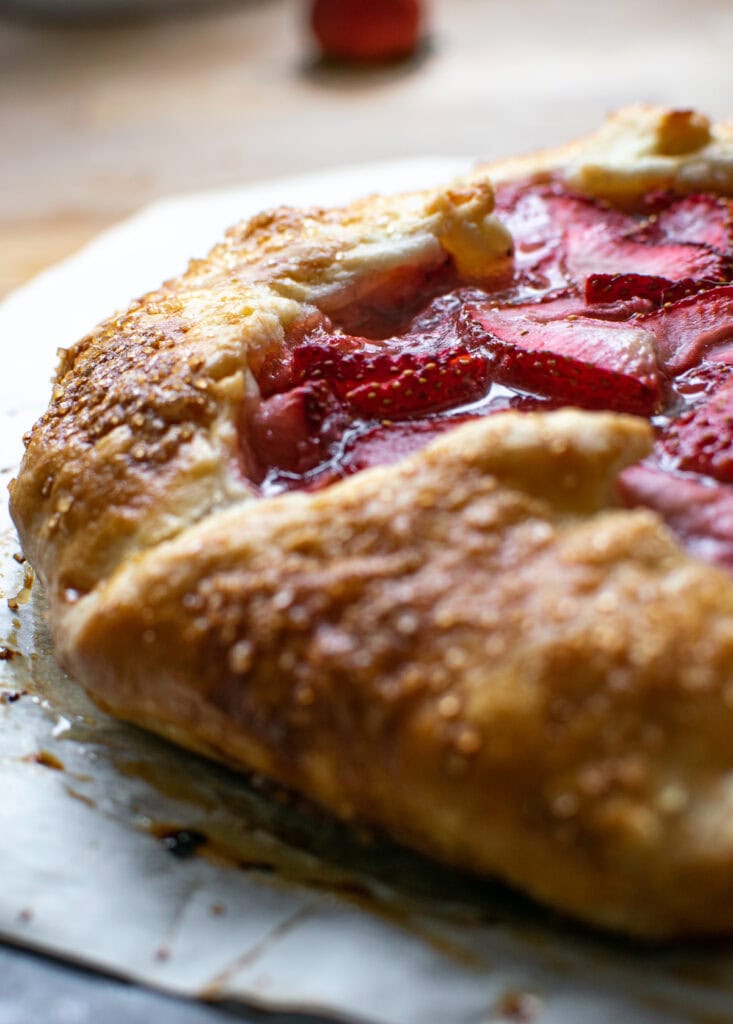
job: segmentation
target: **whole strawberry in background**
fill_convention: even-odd
[[[311,26],[323,54],[336,59],[363,62],[374,62],[404,58],[413,53],[421,39],[424,14],[421,0],[313,0],[311,11]]]

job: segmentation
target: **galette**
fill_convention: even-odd
[[[596,134],[564,147],[480,168],[443,188],[392,197],[375,196],[341,209],[277,209],[234,227],[208,256],[105,322],[61,357],[48,410],[31,430],[10,503],[24,548],[46,587],[59,660],[105,710],[235,767],[266,774],[350,822],[362,823],[460,869],[495,876],[584,922],[650,939],[721,933],[733,928],[733,130],[691,111],[635,107],[614,115]]]

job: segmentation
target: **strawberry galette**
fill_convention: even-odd
[[[33,428],[10,504],[24,544],[47,587],[60,660],[109,711],[232,765],[269,774],[347,819],[365,823],[461,868],[497,876],[590,923],[653,938],[733,929],[733,227],[733,132],[691,112],[635,108],[617,114],[594,136],[561,149],[482,168],[444,190],[363,201],[341,210],[277,210],[234,228],[212,253],[63,353],[49,410]]]

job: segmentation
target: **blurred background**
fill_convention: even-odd
[[[639,100],[699,108],[718,118],[733,114],[730,57],[733,34],[733,3],[719,0],[590,3],[573,0],[441,0],[426,4],[412,55],[374,63],[324,58],[309,25],[312,4],[306,0],[201,0],[197,2],[101,0],[0,0],[0,296],[79,246],[103,228],[158,197],[178,192],[239,184],[351,163],[424,154],[500,156],[562,141],[593,128],[612,108]],[[348,0],[334,0],[319,31],[359,35],[358,26],[348,24]]]

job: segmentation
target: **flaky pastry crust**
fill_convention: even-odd
[[[640,107],[621,111],[594,136],[557,150],[482,168],[446,189],[359,202],[342,210],[278,210],[233,228],[207,258],[103,324],[62,357],[50,408],[33,429],[10,503],[25,549],[46,585],[59,658],[99,703],[114,714],[238,767],[265,772],[349,820],[365,821],[446,862],[501,877],[542,900],[595,924],[653,938],[733,929],[733,582],[727,573],[689,557],[653,512],[617,508],[614,485],[619,470],[643,458],[652,443],[648,424],[631,416],[573,411],[495,416],[457,427],[407,460],[363,472],[318,491],[261,499],[241,468],[242,411],[260,402],[256,371],[287,337],[324,314],[343,326],[359,322],[360,310],[387,307],[447,263],[460,280],[491,279],[511,257],[511,237],[492,215],[492,182],[557,175],[586,192],[629,206],[652,186],[733,194],[733,134],[693,113]]]

